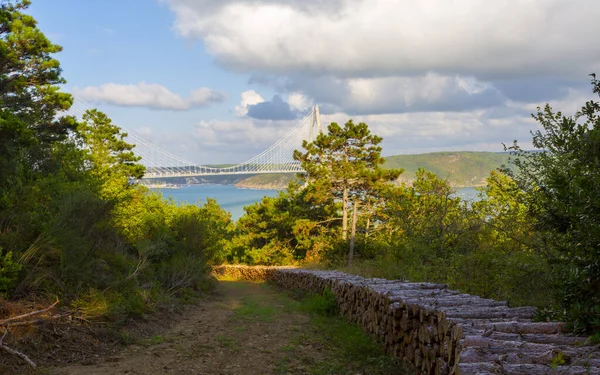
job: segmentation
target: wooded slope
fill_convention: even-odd
[[[387,156],[384,168],[401,168],[405,171],[401,178],[404,181],[412,181],[415,177],[415,173],[418,168],[424,168],[436,174],[438,177],[448,179],[455,186],[477,186],[485,184],[484,179],[489,176],[490,171],[494,170],[504,164],[509,164],[509,154],[504,153],[482,152],[437,152],[423,154]]]

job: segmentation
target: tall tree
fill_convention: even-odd
[[[359,212],[363,202],[370,201],[370,197],[377,196],[377,192],[388,182],[397,179],[402,170],[384,170],[381,166],[385,160],[381,155],[382,150],[379,144],[382,138],[372,134],[365,123],[354,124],[353,120],[349,120],[342,129],[335,121],[328,126],[328,134],[321,133],[313,143],[303,142],[304,153],[296,150],[294,154],[294,159],[300,161],[306,173],[304,180],[315,187],[316,196],[320,196],[322,200],[330,199],[331,194],[342,203],[342,238],[345,242],[348,238],[348,224],[350,211],[352,216],[348,256],[348,262],[352,263],[354,252],[354,246]]]
[[[73,118],[65,117],[56,118],[57,113],[70,107],[72,103],[71,95],[59,91],[59,84],[66,83],[62,77],[59,62],[52,56],[62,48],[51,43],[37,27],[36,19],[22,12],[30,5],[29,0],[1,1],[0,6],[0,192],[0,209],[8,205],[12,191],[18,191],[26,179],[31,179],[37,176],[56,172],[58,165],[51,160],[56,142],[65,140],[69,131],[74,129],[75,123]]]
[[[68,130],[73,129],[74,125],[73,119],[63,118],[56,120],[57,112],[68,109],[72,103],[72,98],[70,94],[59,91],[58,85],[67,82],[62,78],[60,64],[52,55],[61,51],[61,47],[50,42],[42,32],[38,29],[36,20],[30,15],[23,13],[30,4],[30,0],[3,1],[0,6],[0,108],[11,113],[24,122],[34,139],[41,144],[65,138]]]
[[[84,112],[83,120],[78,126],[77,130],[83,141],[82,145],[88,150],[92,173],[102,184],[102,194],[107,198],[116,198],[127,184],[129,179],[138,179],[143,176],[145,169],[142,165],[137,163],[141,158],[135,155],[132,150],[135,146],[124,141],[128,133],[123,133],[119,127],[113,124],[110,118],[100,111],[95,109]]]

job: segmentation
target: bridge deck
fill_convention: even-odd
[[[286,174],[288,173],[293,174],[302,173],[303,170],[292,171],[288,170],[267,170],[265,171],[245,171],[223,172],[184,172],[162,173],[146,173],[142,179],[170,178],[175,177],[188,177],[211,176],[236,175],[244,175],[267,174]]]

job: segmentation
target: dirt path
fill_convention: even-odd
[[[48,373],[58,375],[87,374],[250,374],[362,374],[389,373],[379,364],[375,363],[376,371],[371,364],[347,359],[331,342],[331,337],[311,321],[311,315],[298,310],[298,303],[270,286],[245,282],[221,281],[215,296],[184,314],[178,323],[162,334],[127,347],[117,356],[107,358],[94,365],[78,365],[49,369]]]

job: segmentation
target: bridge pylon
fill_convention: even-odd
[[[308,143],[309,141],[309,143],[313,142],[318,134],[319,134],[323,132],[321,123],[319,107],[320,106],[316,105],[312,107],[311,116],[311,120]],[[316,136],[314,135],[317,134]]]

